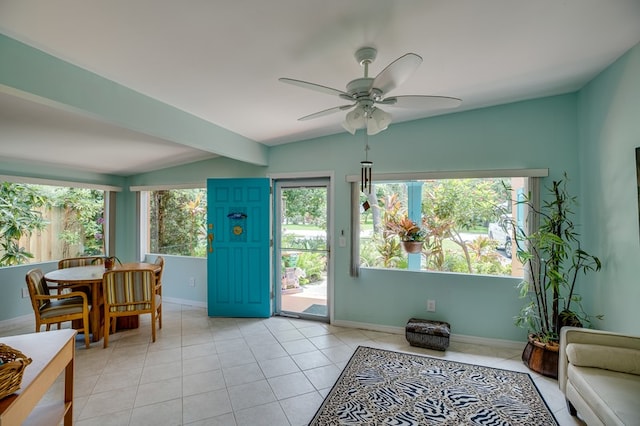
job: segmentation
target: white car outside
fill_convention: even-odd
[[[507,215],[502,215],[498,222],[489,223],[488,228],[488,236],[489,238],[498,242],[497,249],[503,249],[507,258],[512,258],[511,218]]]

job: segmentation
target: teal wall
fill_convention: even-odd
[[[207,282],[206,258],[200,258],[180,256],[163,255],[165,262],[165,268],[163,272],[163,290],[162,294],[163,298],[170,301],[173,300],[183,303],[206,307],[207,293],[206,280]],[[150,254],[145,257],[144,261],[151,263],[156,261],[157,255]],[[193,287],[189,284],[192,278],[195,284]]]
[[[29,297],[21,298],[22,287],[26,289],[26,275],[29,270],[33,268],[40,268],[44,273],[57,269],[57,262],[48,262],[34,265],[23,265],[0,268],[0,288],[2,292],[2,297],[0,297],[0,321],[5,321],[14,318],[26,315],[33,315],[33,311]]]
[[[637,306],[640,299],[640,283],[638,265],[640,257],[638,205],[638,183],[636,173],[635,148],[640,146],[640,45],[637,45],[581,90],[578,100],[580,137],[581,195],[583,202],[583,234],[588,245],[595,248],[603,263],[602,271],[583,280],[581,291],[585,296],[591,312],[604,314],[604,320],[593,324],[598,328],[640,335],[640,311]]]
[[[577,178],[578,171],[577,158],[578,153],[576,93],[437,117],[390,126],[386,131],[370,138],[370,157],[374,162],[374,173],[413,171],[466,170],[528,168],[549,168],[550,176],[547,180],[561,177],[564,171]],[[481,337],[510,340],[524,340],[525,332],[513,325],[513,319],[522,304],[515,288],[517,279],[444,273],[396,271],[365,269],[358,279],[349,277],[349,248],[334,247],[335,258],[335,319],[339,321],[372,324],[391,327],[402,327],[410,317],[415,316],[445,320],[451,323],[453,333]],[[359,161],[363,159],[363,136],[358,133],[355,137],[345,133],[339,135],[273,147],[269,153],[269,173],[331,170],[335,172],[335,211],[334,232],[337,236],[341,229],[348,233],[350,218],[350,191],[345,175],[359,174]],[[433,314],[426,312],[426,299],[436,299],[437,313]]]
[[[133,176],[127,179],[127,186],[162,185],[200,183],[205,184],[208,177],[234,176],[237,177],[249,177],[264,176],[266,172],[266,167],[258,166],[235,160],[223,157],[210,159],[165,169]]]

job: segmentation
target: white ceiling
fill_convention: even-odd
[[[362,69],[352,56],[360,46],[377,47],[379,56],[369,69],[372,77],[405,52],[415,52],[425,60],[417,71],[391,95],[417,94],[453,96],[464,100],[458,111],[575,91],[640,41],[640,0],[321,0],[182,0],[0,0],[0,32],[6,35],[260,143],[272,145],[342,132],[343,112],[300,123],[296,118],[345,103],[336,97],[277,82],[279,77],[291,77],[343,90],[347,82],[362,75]],[[211,157],[217,155],[107,124],[92,118],[34,103],[0,87],[0,159],[18,162],[52,164],[103,173],[129,175]],[[437,111],[417,111],[383,107],[393,115],[393,123],[436,115]]]

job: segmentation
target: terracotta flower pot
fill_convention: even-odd
[[[115,259],[110,257],[106,257],[104,261],[104,265],[105,269],[110,270],[115,266]]]
[[[402,245],[404,249],[407,253],[411,253],[413,254],[417,253],[421,253],[424,242],[420,241],[402,241]]]

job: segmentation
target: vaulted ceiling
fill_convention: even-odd
[[[459,111],[576,91],[640,41],[640,0],[458,0],[350,0],[235,0],[187,1],[159,0],[0,0],[0,33],[256,142],[269,146],[343,132],[344,111],[303,122],[297,118],[345,103],[336,96],[280,83],[277,78],[290,77],[342,90],[349,81],[362,76],[363,70],[354,58],[355,51],[362,46],[374,46],[379,54],[368,70],[372,77],[401,55],[411,51],[424,58],[421,67],[390,95],[413,94],[451,96],[464,100]],[[56,165],[107,174],[128,175],[217,156],[216,148],[198,148],[110,124],[98,117],[60,109],[0,84],[0,156],[3,160],[46,165]],[[393,124],[452,111],[390,108]],[[104,155],[106,147],[128,155]]]

